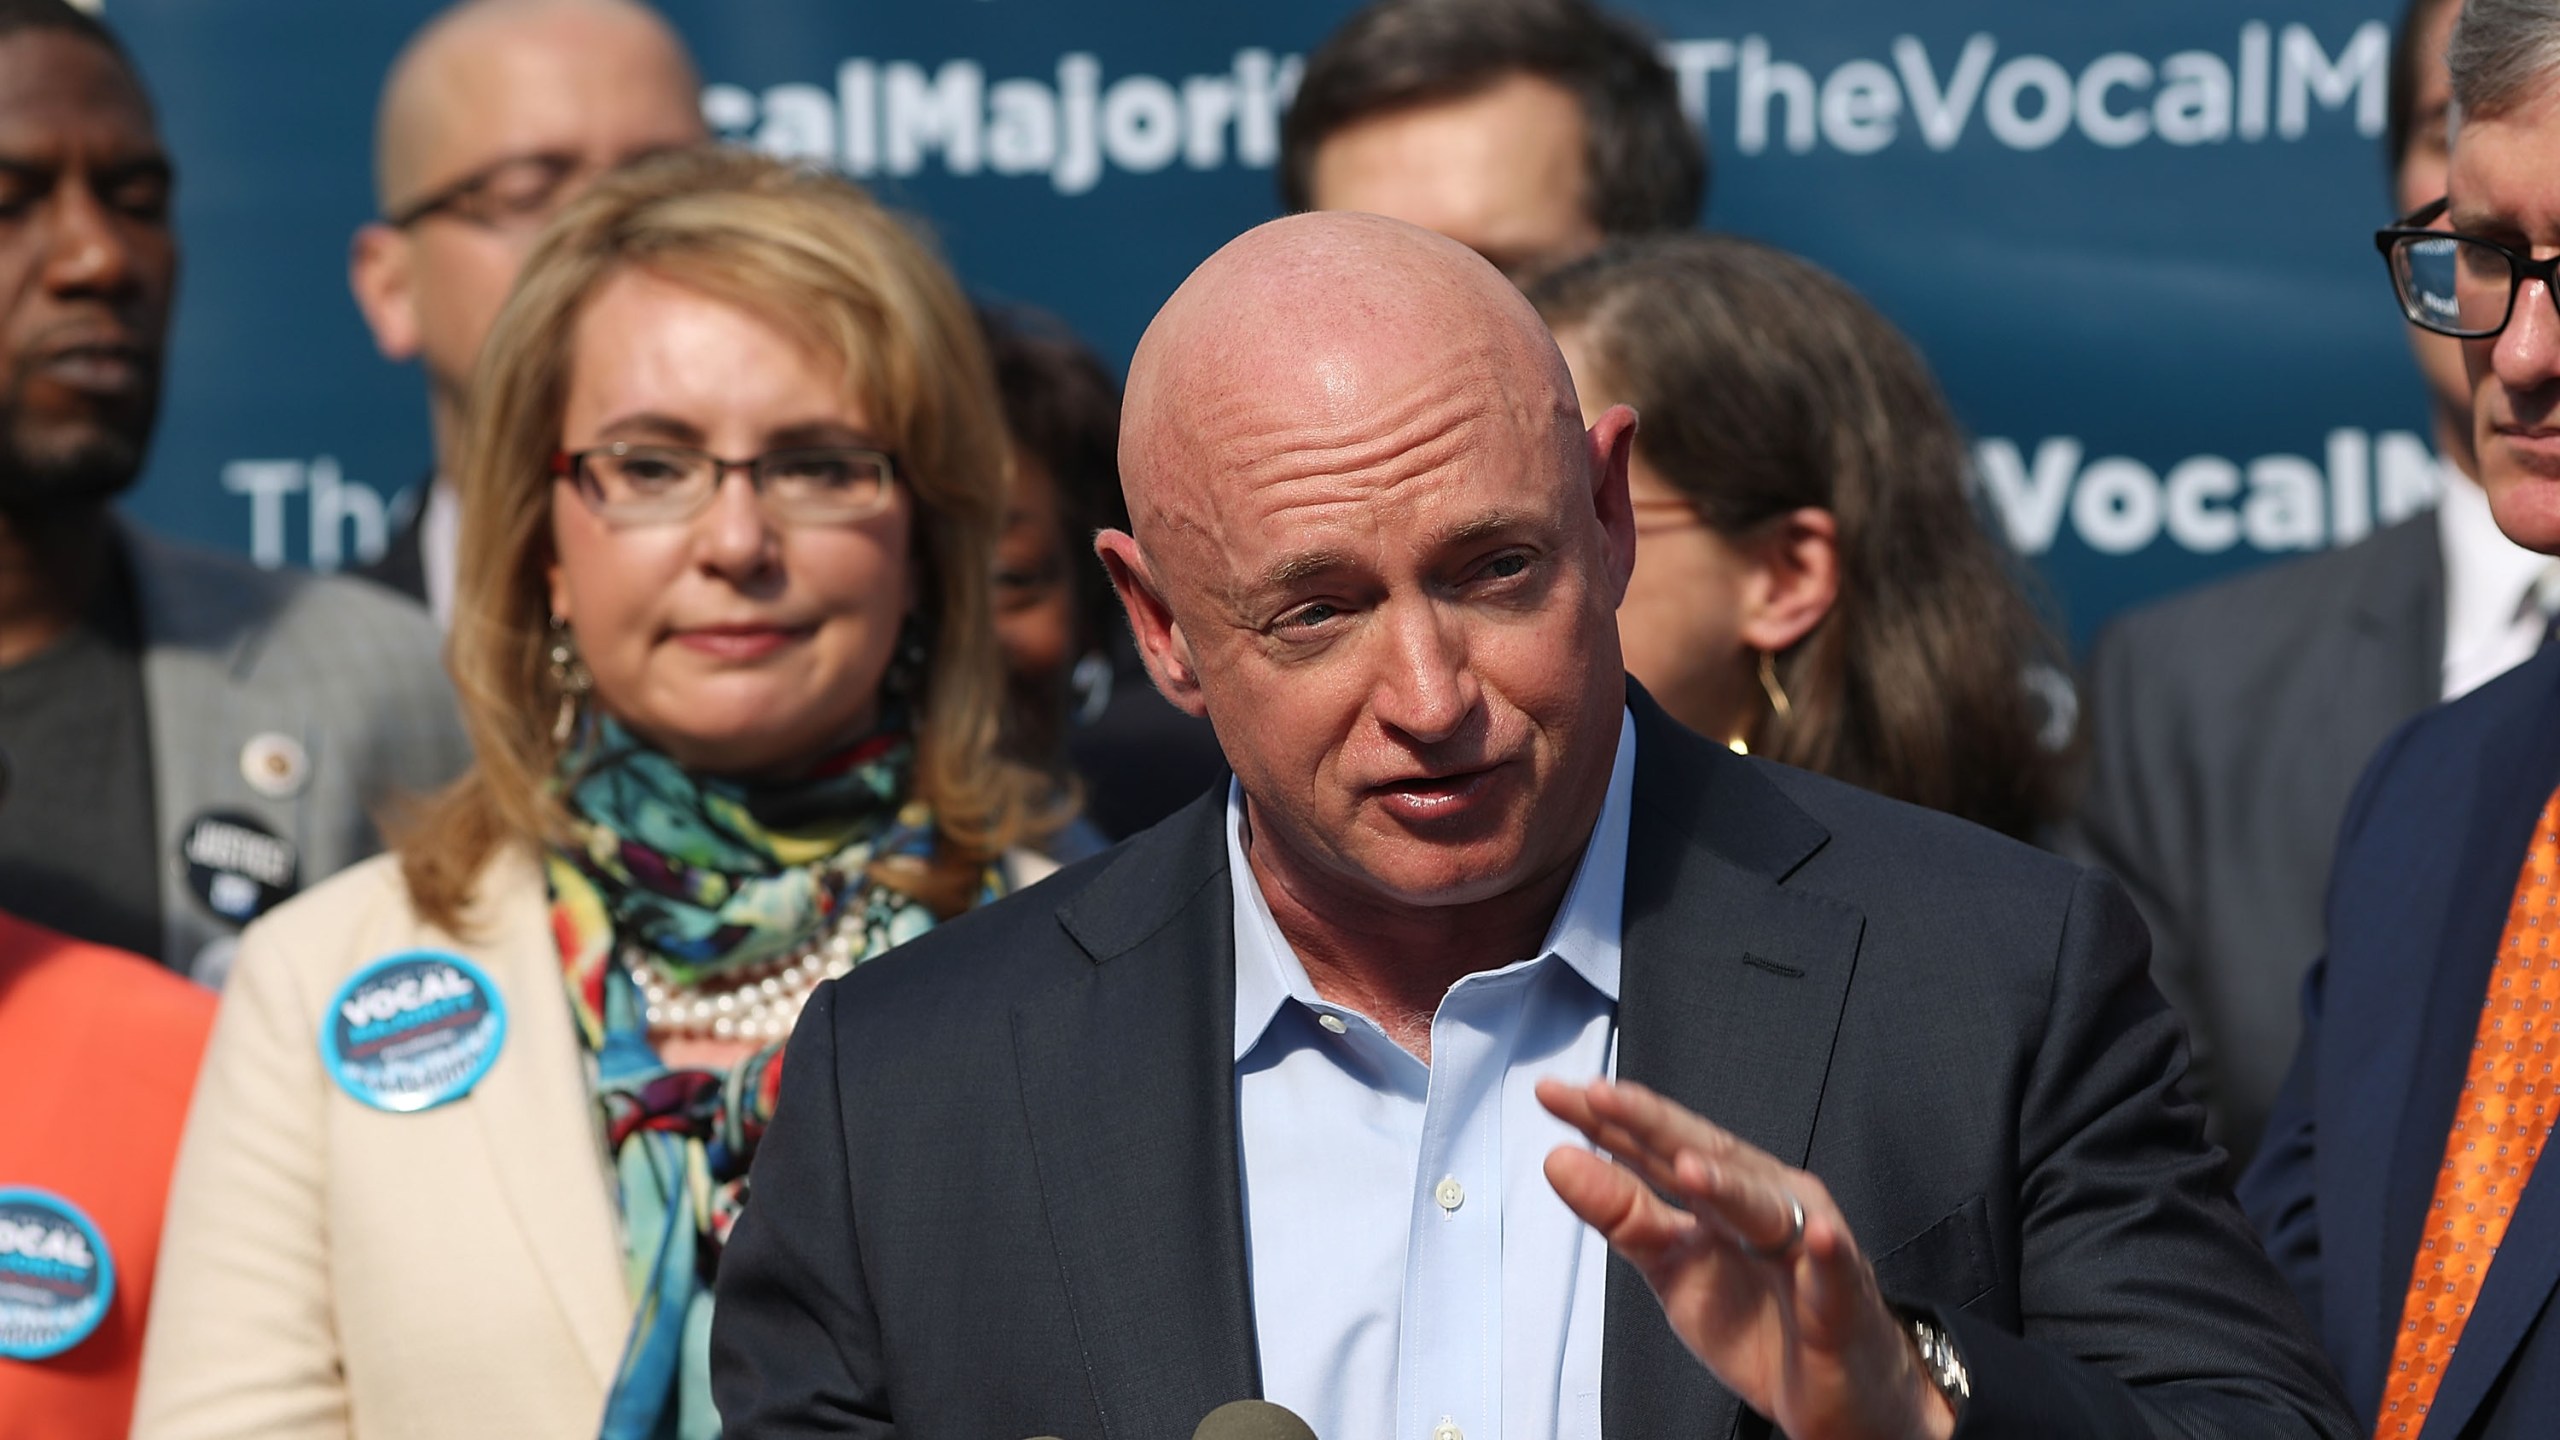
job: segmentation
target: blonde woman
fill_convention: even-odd
[[[897,223],[849,184],[745,155],[666,156],[607,180],[561,217],[528,264],[485,350],[463,468],[465,522],[451,663],[478,756],[476,769],[424,810],[399,847],[252,927],[216,1028],[175,1183],[135,1433],[160,1437],[712,1436],[706,1353],[712,1278],[779,1075],[781,1042],[809,988],[1019,881],[1014,848],[1052,820],[1040,781],[996,752],[1003,680],[990,626],[990,571],[1004,488],[1004,431],[976,324],[948,273]]]

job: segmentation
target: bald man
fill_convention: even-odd
[[[349,282],[379,349],[388,360],[422,362],[428,383],[437,467],[419,508],[366,574],[426,602],[440,623],[450,623],[458,502],[452,473],[471,376],[481,345],[538,233],[553,214],[599,175],[632,158],[705,140],[695,69],[679,38],[656,12],[629,0],[466,0],[436,15],[400,52],[384,85],[376,128],[376,184],[381,217],[356,232]]]
[[[2352,1432],[2297,1310],[2224,1192],[2195,1107],[2176,1092],[2180,1029],[2145,980],[2142,927],[2112,881],[1958,821],[1724,750],[1671,723],[1624,675],[1613,618],[1635,556],[1625,477],[1635,416],[1618,407],[1584,430],[1569,375],[1537,318],[1490,264],[1451,241],[1388,219],[1332,214],[1280,220],[1236,240],[1188,279],[1147,332],[1132,367],[1122,457],[1135,528],[1098,541],[1159,688],[1216,728],[1235,779],[1153,830],[818,991],[791,1042],[779,1119],[757,1155],[752,1201],[724,1259],[714,1339],[715,1391],[733,1435],[1184,1437],[1218,1404],[1257,1395],[1297,1411],[1327,1440],[1769,1435],[1825,1440],[1961,1435],[2343,1437]]]

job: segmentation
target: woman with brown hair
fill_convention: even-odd
[[[391,856],[347,873],[250,929],[215,1030],[175,1184],[135,1432],[140,1436],[713,1436],[706,1350],[714,1270],[776,1090],[784,1036],[811,988],[1022,879],[1016,848],[1055,821],[1044,782],[997,753],[1003,681],[990,621],[993,545],[1005,494],[1004,431],[976,321],[948,273],[898,222],[848,183],[738,153],[663,156],[605,180],[562,215],[531,257],[483,352],[462,467],[464,528],[450,661],[477,753],[477,768],[423,808]]]
[[[1965,443],[1922,359],[1896,329],[1844,283],[1806,261],[1737,237],[1686,234],[1622,242],[1545,279],[1531,295],[1558,337],[1587,415],[1624,402],[1641,415],[1630,484],[1640,540],[1635,575],[1618,615],[1628,669],[1676,719],[1738,747],[2028,838],[2061,814],[2068,766],[2044,732],[2071,728],[2047,697],[2064,673],[2059,650],[1967,496]]]

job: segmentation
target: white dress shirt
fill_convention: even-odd
[[[1235,1046],[1240,1152],[1252,1300],[1265,1398],[1299,1413],[1323,1440],[1497,1440],[1523,1437],[1598,1440],[1604,1243],[1564,1206],[1542,1174],[1546,1153],[1581,1138],[1537,1104],[1531,1087],[1544,1075],[1579,1082],[1613,1071],[1624,885],[1635,741],[1631,717],[1623,716],[1607,795],[1584,855],[1539,955],[1466,976],[1447,991],[1434,1016],[1430,1065],[1398,1046],[1372,1018],[1321,999],[1273,917],[1246,858],[1242,792],[1230,785],[1228,828],[1236,950]]]
[[[461,519],[457,485],[439,474],[430,484],[418,519],[423,583],[428,607],[440,630],[450,631],[453,619]]]
[[[2446,575],[2445,620],[2441,700],[2452,700],[2531,658],[2541,645],[2548,622],[2542,594],[2560,595],[2559,582],[2544,577],[2560,575],[2560,562],[2515,544],[2498,527],[2481,486],[2446,465],[2446,478],[2438,509],[2438,529]]]

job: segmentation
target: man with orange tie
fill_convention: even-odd
[[[2560,1283],[2560,1159],[2539,1164],[2560,1107],[2560,647],[2546,647],[2537,660],[2409,724],[2377,753],[2349,806],[2330,883],[2327,955],[2305,982],[2303,1039],[2241,1199],[2313,1318],[2349,1395],[2378,1440],[2486,1440],[2554,1434],[2560,1425],[2560,1322],[2544,1323]],[[2529,549],[2560,554],[2560,152],[2560,0],[2468,0],[2448,52],[2457,113],[2447,198],[2379,235],[2403,312],[2414,323],[2463,340],[2482,484],[2501,530]]]

